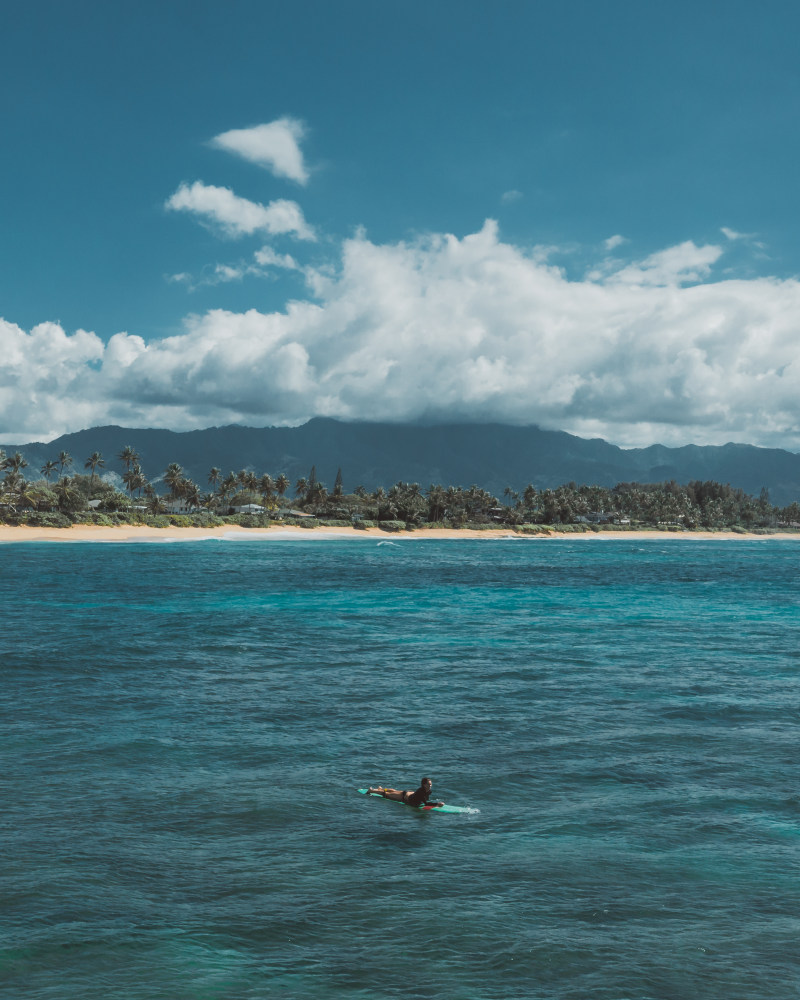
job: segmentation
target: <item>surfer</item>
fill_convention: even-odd
[[[427,777],[423,777],[419,788],[414,791],[385,788],[380,786],[368,788],[368,794],[380,795],[385,798],[389,798],[416,807],[425,805],[442,807],[445,802],[429,802],[433,782]]]

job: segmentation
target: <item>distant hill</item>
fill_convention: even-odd
[[[800,454],[739,444],[671,448],[655,445],[642,449],[622,449],[599,439],[585,440],[563,432],[497,424],[419,426],[378,423],[347,423],[317,417],[299,428],[254,428],[231,426],[186,432],[104,426],[64,435],[50,442],[3,446],[7,453],[21,451],[33,470],[67,450],[76,461],[72,471],[83,471],[83,462],[92,451],[100,451],[106,460],[106,472],[124,470],[116,455],[128,444],[140,454],[142,469],[152,481],[161,476],[169,462],[178,462],[192,479],[205,488],[209,469],[215,465],[225,473],[245,468],[276,475],[284,472],[293,482],[316,466],[317,477],[330,488],[340,466],[347,493],[360,484],[370,489],[402,481],[466,486],[476,484],[499,496],[507,485],[517,490],[532,482],[539,489],[573,482],[611,486],[619,482],[717,480],[756,495],[766,485],[773,503],[785,505],[800,498]]]

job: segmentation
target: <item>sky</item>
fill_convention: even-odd
[[[102,424],[182,430],[237,423],[252,426],[298,425],[315,416],[394,422],[500,422],[564,430],[625,446],[743,443],[800,450],[800,11],[795,3],[532,1],[405,2],[148,2],[3,0],[0,40],[0,443],[22,443]]]

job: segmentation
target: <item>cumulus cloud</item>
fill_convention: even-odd
[[[304,272],[317,300],[293,301],[278,313],[215,311],[187,318],[181,334],[152,342],[120,332],[105,345],[93,334],[43,324],[27,333],[10,323],[0,324],[0,355],[11,359],[0,385],[1,434],[8,441],[51,436],[68,429],[108,422],[187,429],[231,422],[259,425],[299,423],[315,415],[378,420],[496,420],[558,428],[623,444],[752,442],[800,449],[799,281],[791,279],[712,280],[711,273],[721,248],[682,243],[593,279],[572,280],[538,255],[502,241],[491,220],[479,232],[460,238],[440,233],[412,242],[373,244],[362,232],[344,243],[337,269]]]
[[[167,201],[165,207],[171,210],[189,212],[219,226],[227,236],[236,237],[262,232],[273,234],[291,234],[301,240],[315,240],[313,229],[305,221],[301,208],[295,202],[283,199],[272,201],[266,206],[237,196],[230,189],[211,185],[197,181],[190,185],[181,184],[178,189]]]
[[[504,192],[501,196],[501,202],[504,204],[511,204],[521,199],[524,195],[519,190],[513,189]]]
[[[307,132],[304,123],[291,117],[284,117],[272,122],[244,129],[230,130],[215,137],[211,142],[213,146],[230,152],[271,171],[275,176],[290,179],[304,186],[308,180],[308,172],[305,166],[299,144]]]

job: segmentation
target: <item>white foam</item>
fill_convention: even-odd
[[[321,541],[333,539],[347,539],[361,541],[370,540],[370,536],[361,537],[341,532],[319,532],[315,530],[307,530],[302,532],[292,531],[273,531],[255,534],[247,531],[236,531],[226,532],[221,536],[215,536],[224,540],[234,541],[249,540],[267,541],[278,540],[307,541]]]

